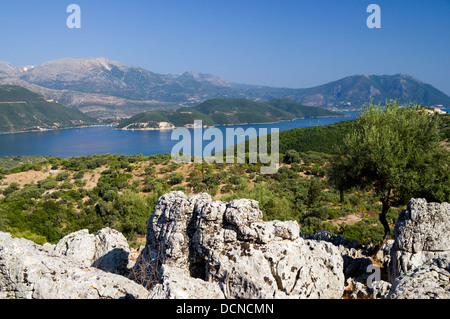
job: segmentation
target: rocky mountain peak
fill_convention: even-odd
[[[432,86],[422,82],[407,74],[385,75],[361,75],[349,76],[336,81],[309,88],[283,88],[233,83],[213,75],[190,71],[177,75],[155,73],[140,67],[128,66],[104,57],[79,59],[67,58],[45,62],[39,65],[16,67],[4,62],[0,62],[0,77],[2,81],[20,80],[25,82],[26,87],[48,99],[56,99],[67,106],[77,108],[85,113],[93,109],[98,110],[100,105],[102,110],[99,117],[116,117],[118,113],[128,117],[140,112],[152,109],[158,104],[160,108],[173,107],[192,106],[214,98],[244,98],[254,100],[269,100],[282,97],[291,99],[303,105],[354,111],[372,99],[374,103],[383,103],[391,99],[398,99],[403,103],[413,102],[428,106],[439,105],[450,106],[450,97]],[[90,115],[99,116],[95,113]]]
[[[209,74],[205,74],[192,71],[187,71],[182,74],[176,78],[177,80],[182,81],[192,81],[205,82],[216,86],[231,87],[231,83],[223,79],[213,75]]]

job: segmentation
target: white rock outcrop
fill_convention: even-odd
[[[389,281],[392,283],[399,276],[403,273],[423,265],[428,260],[450,255],[450,203],[428,203],[423,199],[411,199],[408,204],[406,209],[401,212],[394,228],[394,243],[390,253],[390,261],[388,269],[389,273]]]
[[[87,267],[93,266],[100,269],[110,272],[123,275],[127,274],[129,266],[129,255],[130,251],[128,243],[125,237],[119,231],[109,228],[103,228],[95,234],[90,234],[88,230],[81,230],[70,234],[61,239],[54,248],[55,252],[62,254],[75,260]]]
[[[387,297],[389,299],[450,299],[450,259],[448,255],[443,255],[437,258],[429,260],[420,266],[412,269],[402,274],[397,278],[395,280]]]
[[[8,298],[15,299],[95,299],[148,298],[148,292],[144,287],[122,276],[103,271],[92,267],[88,267],[72,258],[45,248],[25,239],[14,238],[9,234],[0,232],[0,299]]]
[[[147,280],[159,283],[152,289],[157,292],[157,297],[169,297],[168,291],[174,286],[172,278],[181,277],[184,281],[193,280],[197,298],[213,298],[222,296],[226,298],[342,298],[344,287],[343,260],[337,248],[331,243],[303,239],[299,237],[299,225],[294,221],[279,222],[281,221],[264,222],[256,201],[246,199],[234,200],[228,203],[217,201],[213,202],[208,194],[188,197],[181,192],[173,192],[163,196],[158,200],[155,211],[149,221],[146,246],[137,262],[137,267],[153,268],[146,272]]]
[[[230,202],[212,201],[208,193],[189,197],[181,192],[171,192],[160,197],[149,220],[146,246],[131,254],[126,238],[115,230],[106,227],[95,234],[82,230],[68,235],[54,245],[39,246],[28,240],[14,238],[9,234],[0,232],[0,298],[49,299],[93,299],[112,298],[199,299],[320,298],[342,298],[347,282],[347,296],[351,298],[390,298],[395,299],[450,298],[450,265],[449,242],[450,236],[449,203],[428,203],[422,199],[412,199],[399,216],[394,232],[394,239],[384,248],[387,255],[389,283],[382,280],[374,281],[370,287],[366,286],[367,267],[371,262],[361,249],[343,238],[333,237],[330,232],[324,231],[313,236],[300,237],[298,224],[294,221],[265,221],[256,201],[247,199],[234,200]]]
[[[162,283],[155,286],[151,291],[149,297],[151,299],[224,299],[224,295],[218,284],[213,283],[204,281],[205,280],[190,277],[177,269],[166,265],[162,270],[163,276],[161,279]]]

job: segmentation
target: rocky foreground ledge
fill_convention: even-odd
[[[124,236],[115,230],[106,228],[93,235],[84,230],[66,236],[56,245],[39,246],[27,240],[13,238],[8,234],[0,232],[0,298],[40,298],[47,299],[62,298],[93,299],[110,298],[283,298],[450,298],[450,259],[449,255],[450,217],[450,205],[433,203],[420,199],[412,199],[399,217],[394,232],[394,240],[389,242],[378,257],[384,264],[382,276],[368,285],[370,259],[360,245],[325,231],[313,236],[300,236],[298,223],[291,221],[278,221],[264,222],[256,201],[244,199],[229,202],[213,201],[207,193],[189,197],[180,192],[172,192],[161,197],[149,221],[146,246],[138,251],[131,251]]]

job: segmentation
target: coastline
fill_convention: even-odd
[[[92,125],[86,125],[74,126],[55,128],[47,128],[26,130],[13,132],[0,132],[0,135],[15,134],[27,133],[40,132],[55,131],[62,130],[79,128],[100,127],[114,127],[114,129],[125,131],[168,131],[173,130],[177,128],[192,128],[194,127],[180,126],[169,127],[157,128],[134,128],[130,129],[126,128],[117,128],[116,126],[109,124],[94,124]],[[304,117],[291,119],[292,120],[283,120],[271,122],[253,123],[236,123],[222,124],[208,125],[204,125],[203,128],[223,126],[253,125],[274,124],[282,122],[287,122],[304,119],[334,118],[337,117],[349,117],[350,115],[344,112],[343,115],[325,116]]]
[[[0,132],[0,135],[17,134],[30,133],[41,132],[54,131],[72,129],[82,128],[99,127],[111,127],[114,125],[101,124],[103,125],[94,124],[96,125],[87,125],[68,127],[55,128],[37,129],[29,130],[13,132]]]
[[[306,117],[296,118],[288,120],[283,120],[271,122],[264,122],[256,123],[258,122],[246,123],[235,123],[223,124],[207,125],[203,125],[203,128],[213,127],[228,126],[251,125],[255,125],[274,124],[284,122],[291,122],[296,120],[309,119],[331,118],[342,117],[350,117],[351,115],[347,113],[343,113],[342,115],[326,116],[322,116]],[[125,131],[168,131],[173,130],[179,128],[186,128],[190,129],[195,127],[179,126],[175,126],[170,128],[133,128],[129,129],[125,127],[123,128],[119,128],[115,127],[115,129]],[[192,124],[187,124],[190,125]]]
[[[169,153],[176,142],[170,139],[171,131],[161,131],[157,130],[149,131],[137,131],[133,132],[129,130],[121,131],[114,127],[112,122],[105,125],[92,125],[82,129],[65,128],[67,133],[50,133],[30,132],[30,134],[6,134],[0,135],[0,143],[3,147],[0,150],[0,157],[18,155],[23,155],[27,156],[36,155],[54,156],[63,158],[92,155],[93,154],[122,154],[126,155],[143,153],[145,156],[149,155]],[[298,127],[317,126],[330,124],[340,121],[345,121],[352,118],[354,114],[343,117],[334,117],[318,119],[305,119],[282,121],[277,124],[259,125],[241,125],[233,127],[242,127],[245,129],[252,126],[259,127],[278,127],[280,132],[286,130]],[[231,126],[217,126],[218,129],[224,130]]]

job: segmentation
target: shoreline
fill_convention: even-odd
[[[75,129],[83,128],[98,127],[111,127],[114,125],[110,125],[105,124],[101,125],[88,125],[69,127],[55,128],[47,129],[31,130],[12,132],[0,132],[0,135],[16,134],[31,133],[41,132],[54,131],[62,130]]]
[[[342,114],[344,115],[326,116],[304,117],[300,118],[296,118],[289,120],[283,120],[271,122],[251,123],[238,123],[207,125],[203,125],[202,129],[203,128],[213,127],[228,126],[251,125],[255,125],[274,124],[284,122],[291,122],[296,120],[311,119],[331,118],[342,117],[349,117],[352,115],[345,113]],[[194,127],[179,126],[175,126],[172,128],[134,128],[130,129],[126,128],[119,128],[115,127],[114,129],[118,130],[127,131],[168,131],[173,130],[179,128],[184,128],[193,129]]]
[[[31,133],[42,132],[63,130],[72,129],[82,128],[99,127],[113,127],[117,130],[128,131],[168,131],[173,130],[179,128],[186,128],[190,129],[195,127],[177,126],[170,128],[135,128],[131,129],[123,128],[118,128],[113,125],[107,124],[95,124],[91,125],[86,125],[56,128],[35,129],[13,132],[0,132],[0,135]],[[282,120],[273,122],[251,123],[216,124],[214,125],[204,125],[203,128],[223,126],[253,125],[274,124],[282,122],[287,122],[304,119],[334,118],[337,117],[349,117],[350,115],[344,112],[343,115],[327,116],[323,116],[307,117],[297,118],[289,120]]]
[[[54,133],[42,134],[34,133],[21,137],[11,134],[0,135],[0,139],[5,141],[5,147],[10,143],[20,143],[16,146],[11,145],[11,149],[6,149],[1,153],[0,157],[19,155],[24,156],[54,156],[64,158],[93,155],[96,154],[122,154],[126,155],[143,153],[145,156],[155,154],[162,154],[170,152],[172,146],[168,147],[170,143],[166,143],[167,135],[161,141],[160,134],[170,134],[170,131],[156,131],[140,132],[144,135],[149,134],[150,139],[141,136],[136,139],[128,134],[133,133],[129,130],[124,130],[124,132],[118,132],[114,125],[108,124],[102,125],[94,125],[86,126],[86,131],[73,130],[74,128],[65,128],[69,133]],[[336,122],[345,121],[352,118],[355,114],[351,113],[340,117],[335,116],[321,119],[302,119],[283,121],[279,121],[279,124],[271,125],[262,125],[262,127],[280,127],[280,131],[291,129],[298,127],[327,125]],[[126,143],[122,146],[116,145],[114,139],[121,143]],[[225,130],[228,126],[217,126],[221,130]],[[51,142],[49,147],[44,144],[40,145],[41,141],[44,143]],[[63,143],[61,151],[57,143]],[[29,138],[33,142],[27,147]],[[84,137],[78,140],[78,136]],[[102,144],[104,140],[106,147]],[[35,146],[36,142],[40,146]],[[240,125],[248,128],[249,126]],[[113,136],[112,140],[109,136]],[[157,139],[153,139],[156,135]]]

